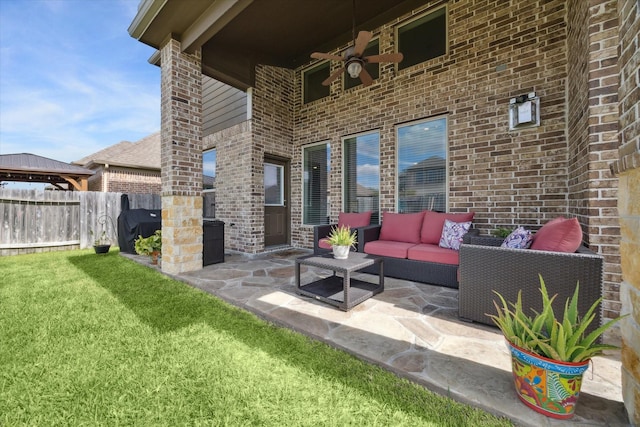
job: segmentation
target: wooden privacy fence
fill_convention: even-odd
[[[99,235],[104,229],[114,245],[117,245],[117,218],[121,211],[121,197],[122,193],[45,191],[41,190],[9,190],[0,188],[0,255],[7,255],[54,250],[92,247],[95,238],[93,234]],[[161,196],[154,194],[128,194],[130,209],[144,208],[149,209],[161,209]]]

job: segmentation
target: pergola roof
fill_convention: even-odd
[[[157,49],[161,48],[169,34],[174,38],[181,41],[183,51],[190,53],[202,48],[202,73],[243,90],[253,85],[255,64],[271,65],[293,69],[310,62],[310,54],[314,51],[324,52],[334,50],[352,40],[354,20],[356,32],[360,30],[373,30],[425,4],[425,0],[356,0],[354,17],[354,2],[347,0],[227,0],[222,1],[200,0],[141,0],[137,14],[129,28],[129,35]],[[150,60],[154,62],[159,59],[154,57]]]
[[[76,190],[87,191],[87,179],[95,173],[95,172],[85,168],[67,163],[28,153],[20,153],[18,154],[10,154],[0,155],[0,181],[26,182],[45,183],[50,184],[62,189],[61,184],[69,183]]]

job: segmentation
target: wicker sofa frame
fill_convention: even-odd
[[[603,257],[584,246],[580,247],[576,253],[568,253],[521,249],[500,248],[503,238],[475,236],[468,236],[460,248],[459,316],[464,320],[494,325],[487,315],[496,313],[493,301],[500,301],[493,291],[499,292],[507,302],[515,302],[519,290],[522,290],[522,301],[526,314],[533,314],[529,309],[541,311],[541,297],[539,289],[539,273],[543,278],[550,296],[557,294],[553,307],[557,317],[562,315],[566,301],[575,291],[576,283],[579,282],[578,313],[584,315],[590,306],[602,295],[603,273]],[[595,311],[596,316],[589,330],[599,327],[601,320],[601,307]]]

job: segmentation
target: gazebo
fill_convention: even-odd
[[[0,155],[0,182],[5,181],[20,182],[43,183],[50,184],[59,189],[66,190],[87,191],[88,187],[88,178],[94,174],[94,171],[78,166],[36,155],[27,153],[20,153],[16,154],[10,154]],[[70,184],[67,189],[60,184]]]

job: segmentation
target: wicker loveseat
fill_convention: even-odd
[[[530,308],[540,311],[539,273],[543,278],[550,296],[557,294],[553,307],[557,317],[563,313],[565,301],[573,294],[577,282],[579,282],[579,314],[585,314],[588,309],[602,294],[603,270],[603,257],[582,245],[576,252],[571,253],[540,250],[501,248],[502,238],[467,235],[460,249],[459,290],[459,316],[464,320],[494,325],[486,313],[493,314],[497,311],[492,303],[499,300],[493,291],[497,291],[509,302],[515,302],[521,288],[523,305],[527,314],[532,314]],[[591,329],[600,325],[600,310],[598,309]]]

